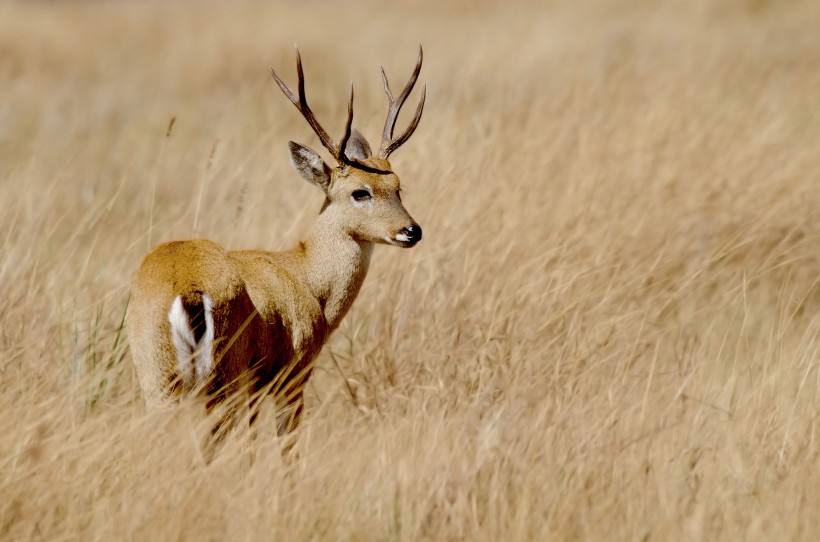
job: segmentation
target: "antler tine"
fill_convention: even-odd
[[[420,73],[423,59],[423,49],[420,45],[416,64],[410,78],[401,93],[394,99],[383,67],[381,71],[385,92],[388,98],[389,108],[383,132],[383,137],[379,156],[384,159],[408,139],[415,130],[420,120],[425,99],[426,87],[421,99],[414,118],[407,130],[397,139],[393,141],[393,134],[398,115],[406,99],[414,87]]]
[[[389,86],[389,84],[384,68],[380,67],[381,74],[385,91],[389,101],[392,105],[393,100],[393,96]]]
[[[349,138],[352,120],[352,85],[351,88],[351,96],[348,111],[348,120],[345,129],[345,133],[341,145],[337,147],[333,140],[321,125],[308,105],[306,100],[304,74],[299,50],[297,46],[296,51],[296,56],[298,83],[298,99],[290,89],[278,75],[271,66],[271,72],[273,77],[282,91],[295,107],[301,112],[321,141],[324,147],[332,154],[335,159],[341,163],[345,163],[344,152],[344,146]]]
[[[273,77],[282,91],[291,102],[298,107],[298,101],[287,86],[276,73],[273,67],[271,65],[270,69]]]
[[[385,158],[402,145],[410,138],[416,129],[420,121],[422,114],[426,96],[426,84],[423,88],[419,104],[418,105],[413,119],[403,134],[399,137],[388,144],[384,151],[385,155]]]
[[[350,94],[348,106],[348,115],[343,135],[338,147],[339,159],[345,161],[347,164],[347,159],[345,155],[345,148],[348,142],[352,132],[353,110],[354,89],[352,81],[351,83],[350,88]]]

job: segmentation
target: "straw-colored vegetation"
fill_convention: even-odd
[[[153,3],[122,1],[0,3],[0,539],[7,540],[391,540],[704,539],[817,540],[820,503],[820,284],[820,2],[731,1],[657,2],[339,2]],[[381,63],[398,82],[410,72],[419,41],[424,44],[428,105],[418,132],[393,158],[410,212],[424,226],[425,240],[411,251],[379,246],[362,295],[319,359],[294,460],[283,461],[267,412],[253,458],[242,434],[233,435],[210,465],[203,462],[198,441],[207,424],[196,407],[150,413],[142,403],[121,325],[133,273],[149,247],[166,239],[205,236],[233,248],[286,248],[306,233],[322,196],[290,170],[286,140],[321,147],[305,122],[279,92],[266,69],[272,63],[293,83],[293,42],[301,45],[313,108],[335,135],[341,128],[349,80],[356,82],[356,124],[376,142],[386,106],[377,70]]]

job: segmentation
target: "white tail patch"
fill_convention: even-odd
[[[205,332],[197,343],[190,321],[190,317],[182,303],[181,295],[175,298],[168,314],[172,342],[176,351],[179,372],[182,380],[185,394],[204,382],[213,368],[213,354],[214,324],[212,311],[213,305],[212,299],[206,295],[202,295],[202,308],[204,312]]]

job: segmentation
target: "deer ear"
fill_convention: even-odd
[[[372,151],[366,139],[358,130],[354,128],[348,141],[345,147],[345,155],[349,158],[363,161],[372,156]]]
[[[291,141],[288,143],[290,151],[290,159],[293,166],[300,175],[309,182],[318,186],[327,192],[331,179],[331,170],[329,166],[325,164],[320,155],[311,149],[296,142]]]

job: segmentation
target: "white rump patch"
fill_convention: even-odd
[[[213,302],[209,296],[203,294],[202,301],[205,324],[205,331],[198,343],[195,339],[194,331],[191,326],[189,317],[182,303],[181,296],[177,296],[172,303],[168,316],[170,326],[172,343],[175,348],[179,372],[182,380],[185,394],[204,383],[213,368],[213,343],[214,339]]]

